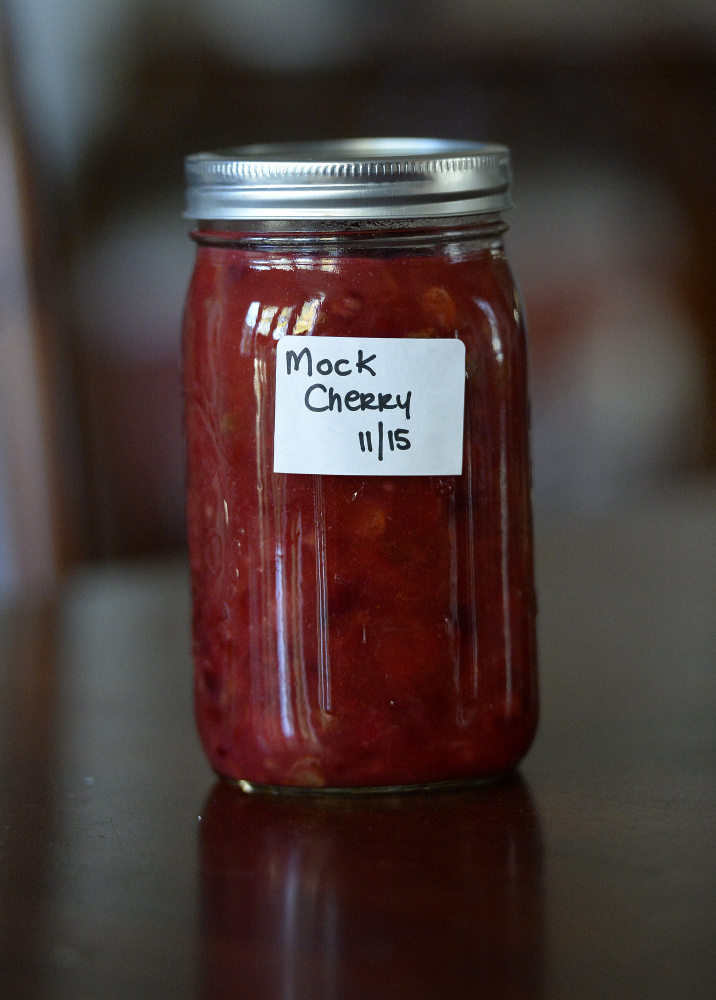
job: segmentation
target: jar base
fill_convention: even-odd
[[[394,794],[406,794],[447,790],[471,789],[493,785],[507,777],[512,771],[506,771],[494,776],[473,778],[462,778],[431,782],[408,784],[365,786],[331,787],[320,787],[264,784],[218,775],[221,779],[245,793],[272,796],[287,796],[310,797],[322,796],[347,797]]]

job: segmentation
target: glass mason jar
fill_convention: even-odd
[[[187,216],[201,220],[193,236],[199,247],[185,314],[184,355],[188,479],[187,522],[192,577],[196,712],[201,739],[213,769],[249,790],[259,786],[358,790],[488,778],[510,771],[527,752],[537,725],[537,692],[525,337],[519,303],[504,251],[501,210],[508,207],[509,155],[505,147],[425,140],[366,140],[239,149],[187,158]]]

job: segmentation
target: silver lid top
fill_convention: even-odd
[[[213,153],[201,153],[186,157],[186,217],[207,220],[259,219],[264,220],[312,219],[316,220],[399,219],[454,216],[497,212],[509,207],[510,164],[508,148],[500,145],[444,140],[402,139],[362,139],[321,142],[245,146]]]

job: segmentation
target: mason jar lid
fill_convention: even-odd
[[[260,219],[265,220],[309,219],[399,219],[455,216],[498,212],[509,207],[510,163],[508,149],[501,145],[431,139],[387,138],[244,146],[217,152],[193,154],[185,159],[187,188],[185,217],[204,220]]]

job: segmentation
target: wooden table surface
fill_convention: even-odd
[[[71,582],[53,609],[21,607],[0,617],[0,996],[2,1000],[158,998],[346,998],[711,998],[716,997],[716,494],[707,491],[619,518],[539,527],[538,552],[543,713],[538,740],[516,777],[481,790],[346,800],[247,797],[215,781],[198,748],[191,712],[187,579],[183,563],[86,569]]]

